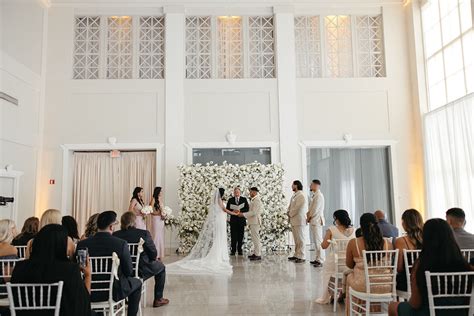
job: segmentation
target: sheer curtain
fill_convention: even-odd
[[[445,213],[448,208],[455,207],[462,207],[466,213],[467,229],[473,231],[474,227],[474,111],[474,93],[425,115],[424,121],[425,129],[425,140],[428,198],[429,212],[432,217],[445,218]]]
[[[79,228],[82,231],[87,220],[92,214],[106,210],[115,210],[119,215],[128,210],[129,203],[133,189],[137,186],[143,187],[145,195],[145,204],[150,201],[155,182],[156,166],[155,161],[155,152],[121,152],[120,158],[110,158],[110,153],[96,152],[74,152],[74,159],[73,184],[73,206],[72,213],[78,222]]]
[[[332,225],[332,213],[338,209],[344,209],[348,211],[355,226],[358,226],[360,215],[366,212],[372,212],[379,208],[386,211],[389,219],[391,215],[391,194],[388,158],[387,148],[342,149],[334,148],[313,148],[308,151],[308,170],[309,180],[318,179],[323,183],[321,189],[325,197],[325,216],[328,225]]]

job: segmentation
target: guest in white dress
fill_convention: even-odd
[[[152,217],[152,221],[153,239],[158,254],[156,258],[160,260],[164,257],[165,253],[164,235],[165,231],[165,215],[163,212],[164,207],[162,201],[162,187],[155,187],[152,198],[149,205],[153,207]]]
[[[146,230],[146,224],[144,216],[141,212],[144,206],[143,200],[143,196],[144,192],[142,187],[136,187],[133,191],[132,197],[130,203],[128,210],[134,212],[136,216],[136,225],[135,223],[136,228]]]
[[[331,241],[338,239],[350,240],[355,238],[355,231],[352,225],[348,212],[344,210],[338,210],[333,213],[334,225],[329,227],[321,245],[322,249],[328,249],[331,244]],[[323,267],[323,288],[326,289],[323,295],[314,301],[317,303],[322,304],[329,304],[331,301],[331,295],[328,290],[328,285],[331,278],[334,277],[335,269],[335,253],[330,250],[326,257],[326,262]],[[345,257],[345,249],[343,254]]]

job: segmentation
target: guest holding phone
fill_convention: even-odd
[[[91,280],[91,269],[88,258],[82,268],[76,263],[70,261],[67,256],[68,235],[62,226],[57,224],[50,224],[43,227],[35,237],[30,258],[26,260],[17,262],[11,278],[11,283],[55,283],[59,281],[64,281],[61,303],[60,316],[87,316],[92,315],[91,310],[90,298]],[[20,315],[30,315],[28,311]],[[81,276],[81,270],[84,275],[84,281]]]

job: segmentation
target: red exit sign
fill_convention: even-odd
[[[50,179],[49,182],[50,185],[54,185],[55,183],[55,179]]]

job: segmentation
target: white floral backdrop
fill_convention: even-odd
[[[264,211],[262,215],[262,226],[260,232],[264,252],[285,250],[287,246],[287,233],[289,229],[289,222],[286,214],[285,199],[283,192],[283,177],[284,171],[281,165],[277,164],[264,165],[257,162],[245,165],[234,165],[225,163],[221,165],[209,164],[204,165],[198,164],[178,167],[180,171],[179,188],[179,195],[181,211],[178,220],[179,253],[186,253],[190,251],[197,239],[207,215],[211,194],[218,186],[225,189],[225,198],[228,199],[231,195],[234,187],[238,185],[242,190],[242,195],[248,197],[248,188],[255,186],[259,188],[261,199],[264,206]],[[244,241],[245,250],[253,249],[247,226]]]

